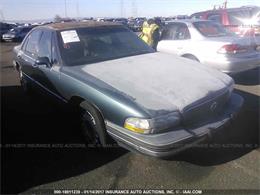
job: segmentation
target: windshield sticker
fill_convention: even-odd
[[[76,42],[80,42],[80,40],[76,31],[74,30],[70,30],[68,31],[62,31],[61,34],[63,41],[66,45],[66,43]]]

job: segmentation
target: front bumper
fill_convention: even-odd
[[[222,128],[232,119],[236,116],[242,106],[243,102],[243,98],[238,95],[233,93],[227,105],[223,114],[207,124],[202,125],[199,127],[193,128],[189,128],[175,129],[171,131],[159,134],[152,134],[146,135],[133,132],[107,121],[106,124],[107,128],[107,132],[117,141],[119,145],[129,150],[133,151],[137,151],[150,156],[158,157],[162,158],[169,157],[193,145],[203,141],[207,139],[213,133],[218,130]]]
[[[3,40],[7,42],[11,41],[15,41],[17,39],[14,37],[2,37],[2,41]]]

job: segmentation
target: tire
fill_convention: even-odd
[[[199,62],[200,62],[195,56],[191,55],[185,55],[182,57],[192,60]]]
[[[85,142],[90,145],[96,147],[100,147],[104,148],[108,146],[108,144],[112,143],[112,141],[108,134],[107,135],[106,130],[103,118],[99,112],[92,106],[88,104],[84,104],[84,108],[81,112],[81,129]]]

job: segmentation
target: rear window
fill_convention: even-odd
[[[220,25],[216,23],[212,22],[204,21],[202,22],[194,22],[193,24],[196,29],[204,36],[209,37],[220,37],[233,35],[235,35]]]

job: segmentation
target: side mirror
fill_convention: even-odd
[[[45,66],[50,67],[51,64],[50,61],[48,57],[38,57],[35,62],[36,67],[37,66],[42,65],[47,65]]]

